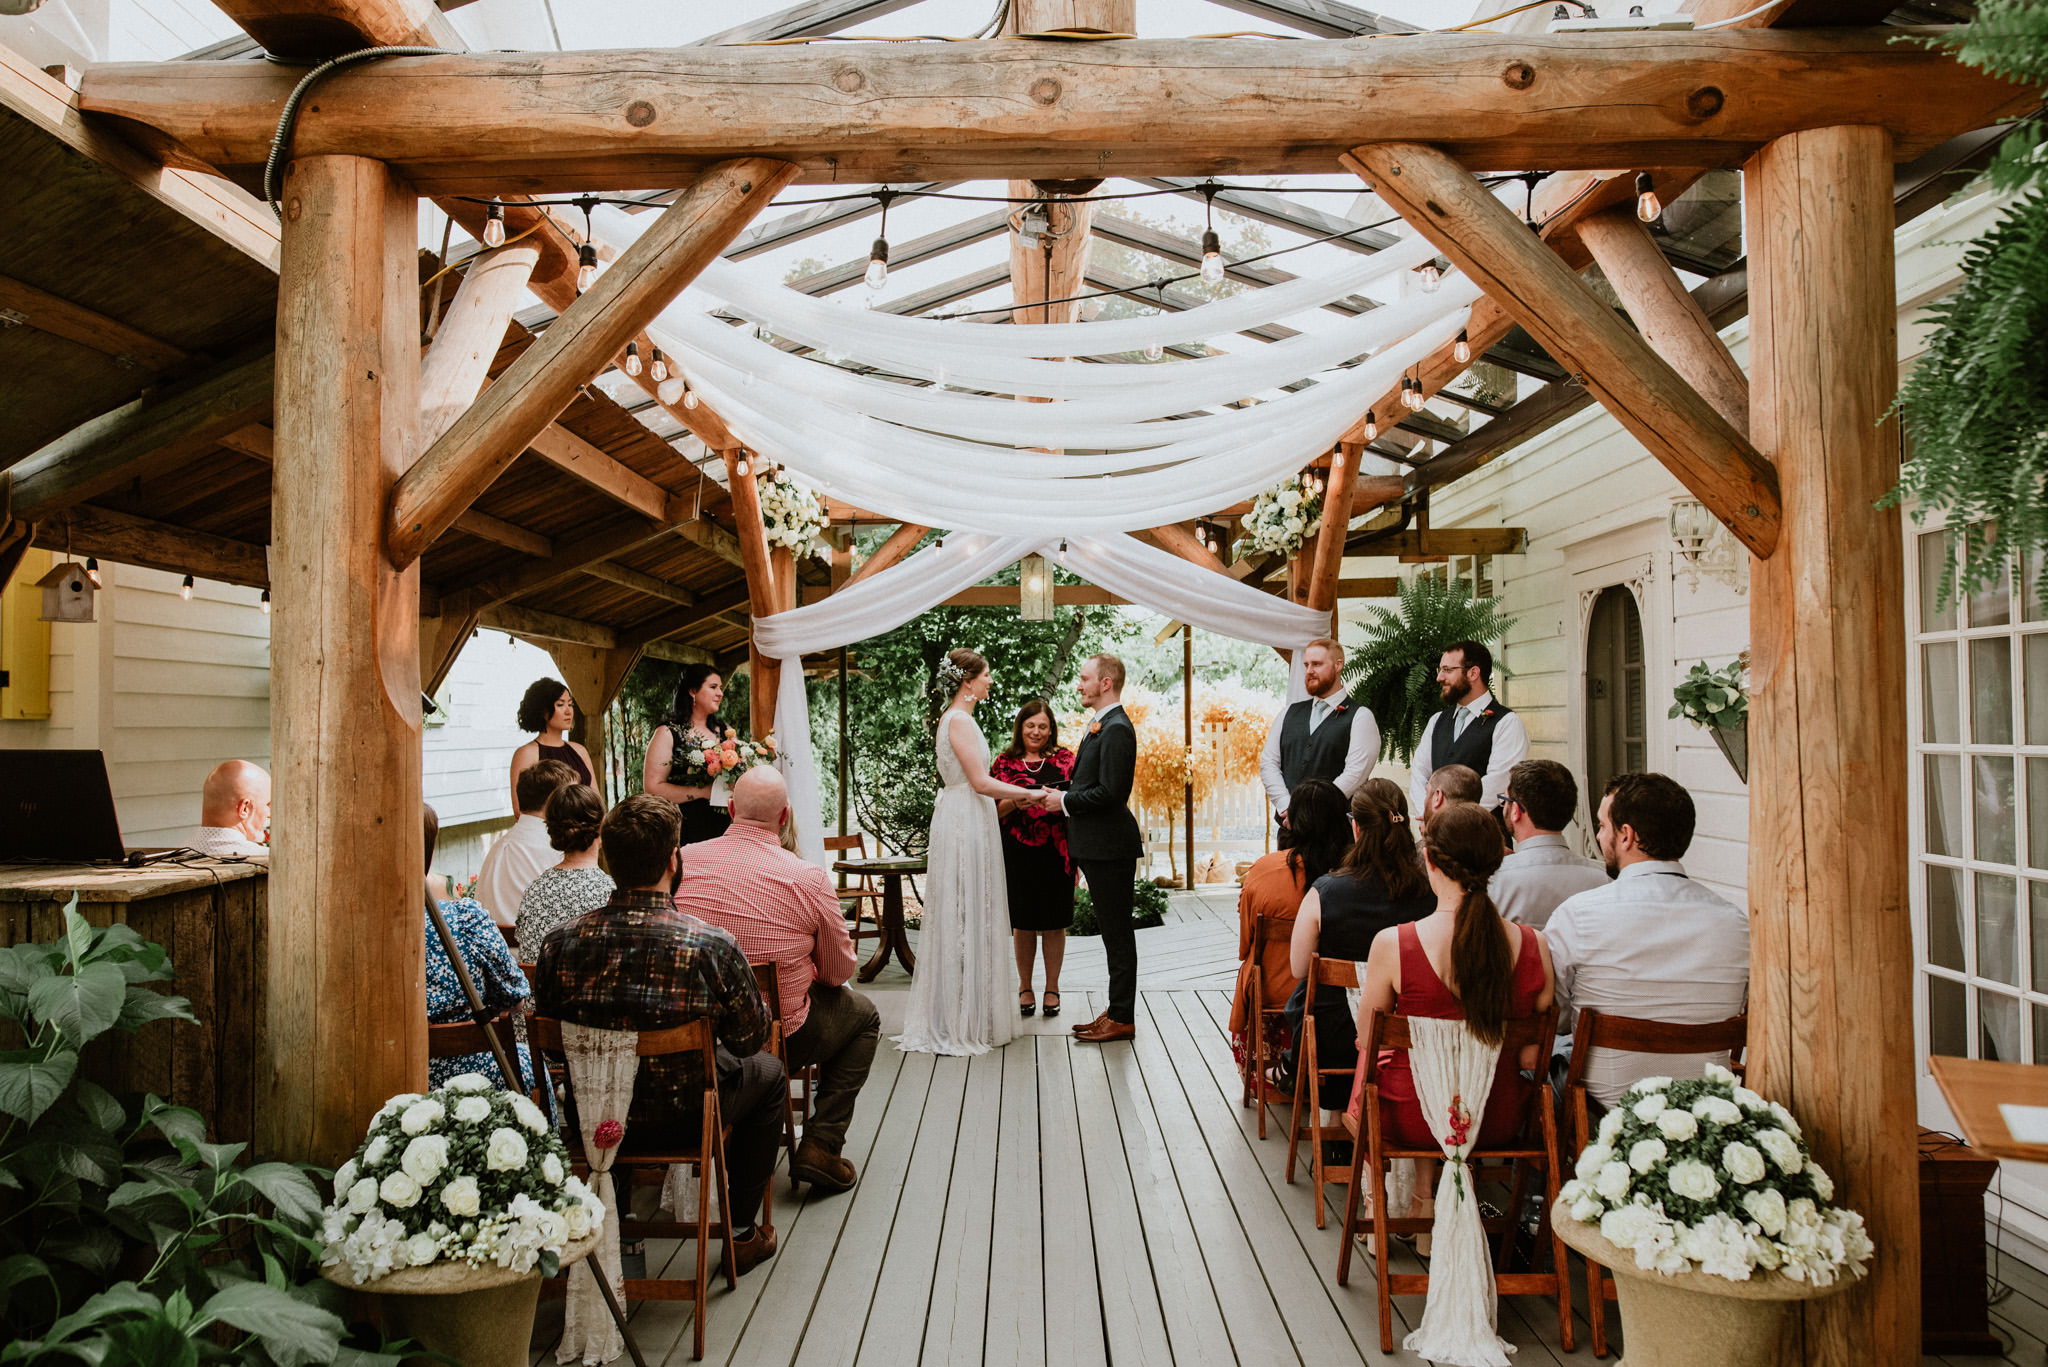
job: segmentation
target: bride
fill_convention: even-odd
[[[986,659],[972,650],[954,649],[938,669],[938,688],[949,700],[935,736],[936,761],[944,785],[937,795],[930,836],[921,934],[904,1030],[897,1040],[900,1051],[971,1056],[1008,1043],[1014,1034],[1015,1008],[1008,998],[1011,946],[1003,858],[995,800],[1037,801],[1042,794],[990,778],[988,746],[972,716],[974,705],[988,695],[992,681]]]

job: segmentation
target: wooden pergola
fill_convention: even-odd
[[[253,39],[276,54],[314,59],[376,43],[454,50],[354,64],[318,84],[302,105],[281,182],[282,228],[211,176],[256,188],[297,69],[233,60],[95,66],[76,85],[6,64],[0,153],[31,169],[49,251],[83,279],[104,268],[64,228],[112,204],[149,231],[99,247],[190,286],[148,326],[71,318],[156,377],[141,399],[108,350],[78,362],[74,388],[0,437],[9,485],[0,566],[32,541],[271,588],[275,828],[259,1150],[334,1162],[385,1097],[425,1083],[419,907],[420,702],[479,623],[545,641],[586,710],[599,711],[641,654],[733,660],[747,621],[799,601],[799,566],[766,546],[741,443],[706,405],[662,404],[643,369],[638,418],[592,385],[708,262],[849,219],[838,207],[749,227],[789,184],[1088,181],[1352,171],[1487,291],[1467,332],[1481,357],[1523,329],[1556,381],[1397,477],[1360,479],[1366,415],[1340,444],[1321,534],[1288,573],[1289,592],[1331,608],[1355,517],[1382,504],[1404,510],[1374,550],[1430,556],[1451,544],[1409,516],[1424,493],[1597,399],[1752,551],[1752,1086],[1789,1104],[1881,1250],[1865,1285],[1805,1312],[1805,1362],[1913,1362],[1918,1354],[1918,1275],[1900,527],[1874,504],[1897,476],[1893,221],[1986,147],[1980,131],[2040,101],[1879,26],[1890,0],[1702,0],[1694,33],[1415,34],[1327,0],[1231,0],[1332,36],[1292,43],[1234,39],[806,47],[746,44],[825,31],[900,2],[812,4],[699,46],[646,52],[472,54],[427,0],[220,0]],[[1708,171],[1732,167],[1745,183],[1746,288],[1688,291],[1632,209],[1634,172],[1648,169],[1667,202]],[[518,197],[644,191],[659,217],[584,293],[575,292],[576,223]],[[481,237],[485,196],[503,196],[509,242],[423,290],[415,206],[426,195]],[[1086,206],[1074,230],[1041,252],[1011,238],[1016,299],[1063,298],[1085,274]],[[1132,31],[1132,0],[1037,0],[1015,6],[1014,29]],[[1154,529],[1158,544],[1223,572],[1263,578],[1281,566],[1222,566],[1186,526]],[[1525,224],[1473,175],[1541,171]],[[1747,378],[1716,335],[1744,299],[1754,321]],[[722,487],[657,431],[698,437],[727,476]],[[1466,368],[1448,346],[1418,370],[1433,395]],[[1272,197],[1231,190],[1236,211],[1313,220]],[[902,527],[861,574],[907,553],[924,529]],[[773,704],[772,663],[755,660],[755,717]],[[1622,301],[1625,321],[1580,276],[1594,262]],[[1057,305],[1017,309],[1015,323],[1069,320]],[[952,231],[953,244],[1010,230],[983,222]],[[553,317],[513,319],[529,289]]]

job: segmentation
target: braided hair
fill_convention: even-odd
[[[1457,803],[1441,808],[1424,827],[1423,846],[1432,865],[1462,889],[1452,936],[1450,986],[1463,1007],[1468,1028],[1484,1044],[1499,1044],[1504,1038],[1504,1027],[1511,1001],[1515,960],[1503,922],[1488,893],[1488,881],[1504,859],[1504,844],[1492,813],[1476,805]]]

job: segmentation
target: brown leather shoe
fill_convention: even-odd
[[[810,1184],[815,1193],[838,1194],[851,1189],[857,1182],[857,1170],[852,1162],[829,1150],[820,1142],[807,1137],[800,1141],[791,1161],[790,1174],[792,1181]]]
[[[1109,1021],[1107,1009],[1091,1021],[1075,1023],[1072,1027],[1072,1032],[1077,1036],[1085,1033]]]
[[[1087,1031],[1077,1033],[1075,1042],[1102,1043],[1135,1039],[1135,1024],[1122,1023],[1106,1018],[1091,1025]]]
[[[777,1245],[776,1235],[773,1227],[761,1222],[756,1225],[752,1237],[737,1239],[733,1242],[730,1255],[734,1265],[734,1275],[743,1276],[760,1263],[775,1253]]]

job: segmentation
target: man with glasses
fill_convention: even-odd
[[[1482,775],[1480,806],[1496,810],[1504,797],[1511,769],[1529,756],[1530,742],[1523,720],[1489,692],[1493,659],[1485,644],[1469,640],[1452,643],[1443,650],[1435,679],[1445,706],[1425,727],[1413,761],[1410,799],[1412,812],[1424,812],[1431,772],[1447,765],[1462,764]]]

